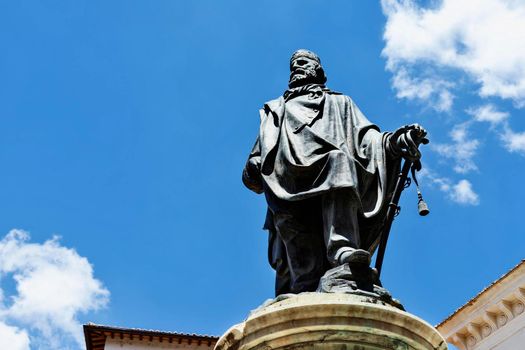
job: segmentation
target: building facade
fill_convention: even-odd
[[[438,330],[449,343],[462,350],[518,350],[525,349],[525,259],[518,265],[482,291],[437,326]]]
[[[84,325],[84,332],[86,344],[86,350],[149,350],[153,349],[164,350],[212,350],[217,342],[218,338],[213,336],[167,332],[152,330],[113,327],[91,324]]]

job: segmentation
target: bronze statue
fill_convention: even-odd
[[[291,56],[289,88],[283,95],[266,103],[260,111],[261,124],[258,136],[243,172],[243,182],[252,191],[265,194],[268,206],[265,229],[269,231],[269,260],[276,273],[276,295],[318,290],[321,278],[331,269],[345,265],[353,269],[369,269],[371,256],[378,244],[389,202],[392,197],[402,158],[418,162],[421,156],[417,146],[425,140],[426,131],[417,124],[406,126],[393,133],[381,131],[364,116],[350,97],[328,89],[325,85],[327,80],[319,57],[309,50],[298,50]]]

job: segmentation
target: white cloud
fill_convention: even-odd
[[[82,347],[82,329],[77,317],[80,313],[97,310],[105,306],[109,299],[109,292],[93,275],[93,269],[87,259],[78,255],[75,250],[61,246],[56,237],[41,244],[29,243],[29,234],[20,230],[11,230],[0,242],[0,272],[3,278],[12,277],[16,284],[16,293],[3,302],[0,319],[4,327],[0,327],[0,332],[4,331],[20,341],[22,350],[29,333],[31,343],[39,349],[63,349],[74,347]]]
[[[427,2],[427,6],[416,0],[381,0],[383,11],[387,19],[383,36],[385,44],[382,54],[386,59],[386,69],[392,73],[392,86],[398,98],[423,102],[438,111],[452,111],[453,103],[461,96],[460,89],[469,86],[465,82],[474,83],[478,102],[466,111],[469,116],[468,120],[455,125],[451,133],[452,142],[444,144],[434,144],[432,148],[443,158],[453,161],[453,169],[456,173],[465,174],[478,169],[474,161],[480,145],[479,139],[470,135],[469,128],[474,122],[487,123],[490,131],[496,134],[507,151],[525,155],[525,132],[518,132],[511,129],[510,113],[499,109],[496,103],[500,99],[511,100],[516,108],[525,108],[525,0],[439,0]],[[456,183],[448,178],[434,176],[433,182],[452,200],[465,204],[478,204],[479,198],[468,179],[464,179]]]
[[[393,79],[392,84],[396,91],[396,97],[411,100],[432,101],[431,107],[438,111],[449,111],[452,105],[454,96],[452,94],[449,90],[453,85],[453,84],[437,78],[415,78],[411,77],[407,70],[402,68],[395,72]]]
[[[452,186],[449,195],[452,200],[458,203],[462,204],[466,204],[475,205],[479,204],[479,196],[473,191],[471,183],[468,180],[464,179]]]
[[[431,144],[431,148],[443,157],[447,159],[451,159],[455,162],[453,168],[455,172],[465,174],[478,169],[473,159],[479,147],[479,140],[469,137],[468,129],[469,123],[457,124],[450,133],[453,143],[447,144]]]
[[[16,327],[9,326],[2,322],[0,322],[0,349],[21,350],[30,350],[30,342],[29,337],[27,332]]]
[[[503,142],[505,147],[508,151],[513,152],[519,153],[525,156],[525,132],[516,132],[510,129],[509,125],[504,125],[504,131],[500,135],[500,137]]]
[[[427,65],[426,71],[418,70],[416,81],[435,80],[437,69],[451,69],[465,73],[479,84],[479,95],[483,97],[494,96],[513,100],[519,107],[525,105],[525,2],[512,0],[443,0],[437,3],[431,8],[423,8],[412,0],[382,0],[382,6],[387,19],[384,35],[386,43],[383,54],[387,59],[387,68],[394,73],[394,81],[398,75],[413,69],[419,64]],[[409,88],[393,84],[400,96],[410,96]],[[432,66],[435,70],[427,69]]]
[[[464,205],[478,205],[480,201],[479,199],[479,195],[473,190],[472,185],[467,179],[463,179],[455,183],[449,178],[440,176],[433,171],[425,167],[420,173],[421,178],[425,178],[432,185],[437,186],[440,191],[444,192],[449,199],[457,203]]]
[[[473,120],[480,122],[488,122],[491,126],[491,130],[497,134],[501,140],[505,148],[510,152],[519,153],[525,156],[525,132],[516,132],[511,129],[509,122],[509,113],[498,110],[498,108],[492,104],[487,104],[478,107],[468,109],[466,112],[473,116]]]
[[[509,116],[509,112],[503,112],[498,110],[497,107],[492,104],[488,104],[473,108],[468,108],[467,113],[471,115],[476,121],[481,122],[489,122],[492,127],[499,125],[507,120]]]

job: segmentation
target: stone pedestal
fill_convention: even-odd
[[[417,317],[376,299],[359,295],[332,293],[302,293],[281,300],[277,299],[264,305],[250,314],[246,321],[229,329],[218,341],[215,350],[268,350],[275,349],[356,350],[447,350],[446,343],[439,333],[430,325]]]

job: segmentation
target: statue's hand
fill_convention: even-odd
[[[430,141],[426,138],[427,132],[423,127],[418,124],[410,124],[412,125],[407,125],[400,128],[391,135],[390,143],[393,153],[401,156],[406,159],[413,161],[418,161],[421,157],[421,153],[418,148],[421,143],[426,144]]]

